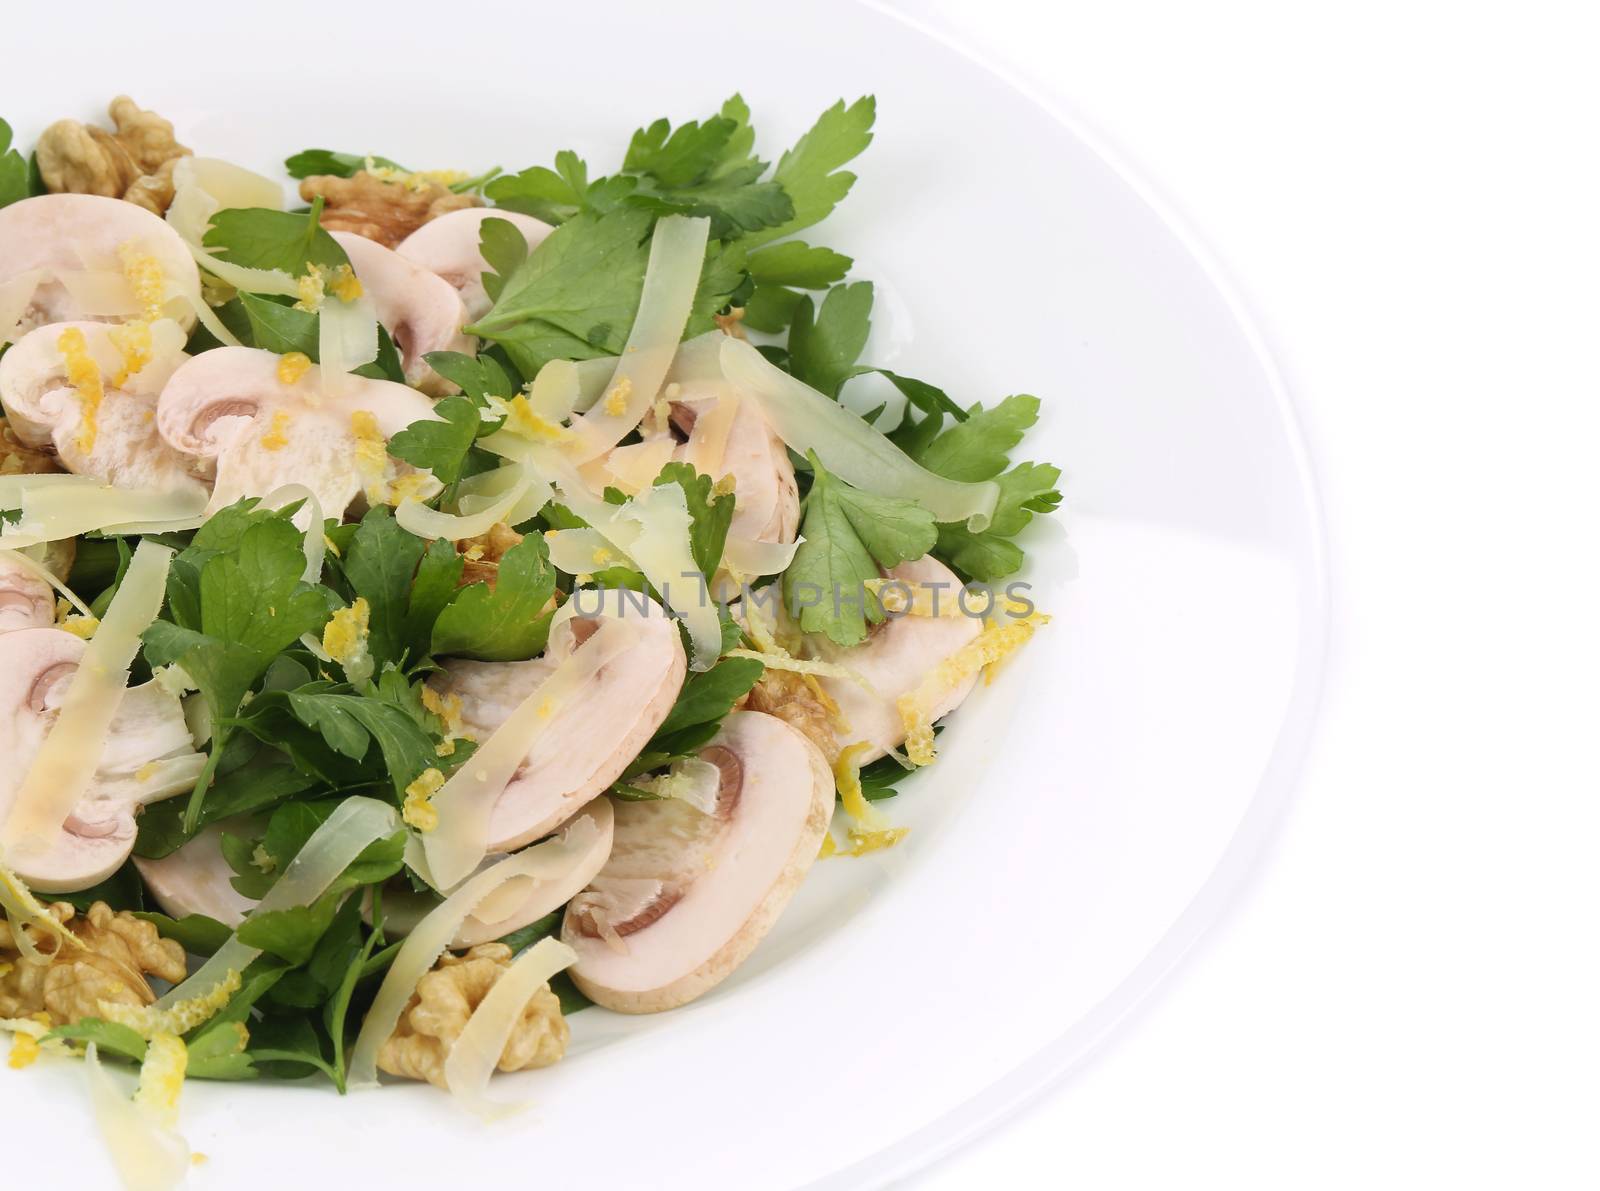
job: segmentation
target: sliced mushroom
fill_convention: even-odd
[[[245,817],[221,821],[206,827],[173,853],[157,859],[135,857],[134,862],[146,886],[164,912],[177,919],[195,913],[207,916],[231,928],[237,927],[257,904],[256,900],[241,894],[231,883],[235,873],[224,857],[221,840],[225,833],[249,837],[260,834],[261,822]]]
[[[701,756],[722,770],[716,813],[710,816],[676,799],[618,804],[612,854],[596,880],[568,905],[561,936],[580,957],[571,972],[577,986],[596,1003],[624,1013],[656,1012],[686,1004],[719,983],[746,959],[774,924],[817,855],[834,806],[834,782],[821,752],[800,733],[775,717],[755,712],[733,712]]]
[[[496,803],[489,821],[488,851],[509,852],[545,835],[612,784],[637,755],[670,711],[683,682],[686,661],[678,626],[652,601],[641,597],[620,610],[639,633],[636,643],[600,669],[584,691],[562,702]],[[581,610],[554,626],[545,655],[526,662],[447,661],[430,683],[446,698],[461,698],[463,724],[480,740],[502,724],[545,678],[598,628],[604,613],[590,617]]]
[[[151,324],[149,342],[130,346],[130,361],[116,343],[117,327],[90,321],[48,324],[27,333],[0,358],[0,394],[13,434],[29,448],[53,450],[67,470],[125,488],[204,491],[204,484],[191,473],[191,461],[164,443],[155,425],[155,411],[161,391],[175,370],[189,357],[183,352],[184,332],[170,319]],[[86,396],[68,379],[69,367],[62,345],[63,335],[82,334],[84,347],[100,375],[100,393]],[[129,364],[142,362],[138,370],[128,373]]]
[[[690,461],[719,478],[728,474],[733,480],[737,500],[729,535],[755,541],[785,543],[794,541],[799,521],[799,499],[794,470],[785,444],[771,428],[754,399],[738,398],[725,382],[696,381],[681,384],[671,399],[672,423],[687,439],[675,450],[675,458]],[[737,400],[730,422],[717,416],[719,406]],[[720,454],[711,438],[723,439]]]
[[[593,880],[604,865],[612,847],[614,815],[610,801],[601,796],[589,802],[554,834],[557,839],[577,838],[589,841],[572,858],[562,875],[541,880],[525,876],[510,879],[493,891],[462,924],[449,946],[462,949],[497,940],[560,909]],[[428,911],[436,906],[438,901],[417,894],[398,882],[383,891],[384,929],[392,935],[407,935]],[[487,857],[484,867],[503,861],[503,854]]]
[[[361,439],[356,419],[367,413],[384,441],[415,421],[435,417],[430,400],[405,385],[349,375],[327,393],[315,365],[289,384],[280,377],[280,357],[264,350],[225,347],[201,353],[176,370],[161,393],[155,421],[163,440],[216,478],[210,506],[213,511],[246,496],[263,496],[288,483],[304,484],[316,493],[324,516],[341,517],[362,489],[384,479],[368,473],[387,458],[373,459],[373,443]]]
[[[18,335],[43,324],[89,319],[117,322],[132,312],[88,308],[98,304],[85,296],[85,288],[71,285],[73,277],[98,274],[121,274],[124,265],[118,251],[127,245],[154,258],[166,279],[188,292],[199,293],[198,267],[181,239],[161,218],[133,203],[98,195],[52,194],[25,199],[0,208],[0,289],[25,275],[41,273],[31,296],[23,306]],[[187,330],[193,323],[193,310],[169,310]],[[0,339],[8,328],[0,325]],[[126,295],[117,303],[126,306]]]
[[[936,601],[941,615],[906,614],[891,618],[873,627],[867,641],[852,647],[839,647],[820,634],[807,639],[818,657],[844,665],[865,681],[870,691],[851,679],[825,677],[818,680],[837,705],[848,730],[839,731],[841,743],[865,741],[873,747],[858,758],[864,764],[904,742],[907,732],[896,702],[899,697],[917,688],[928,673],[979,635],[984,623],[977,615],[964,615],[957,598],[963,584],[949,569],[930,555],[892,568],[887,577],[901,581],[918,600]],[[977,680],[973,674],[952,685],[930,710],[930,721],[946,715],[963,701]]]
[[[30,628],[51,627],[55,620],[55,594],[50,585],[33,569],[5,554],[0,554],[0,634]]]
[[[93,783],[48,849],[18,851],[7,860],[20,877],[39,892],[67,892],[87,888],[107,878],[129,858],[136,833],[134,815],[143,805],[193,789],[204,760],[196,753],[178,699],[149,682],[125,691],[108,733]],[[57,717],[65,693],[85,650],[83,640],[56,628],[31,628],[0,634],[0,750],[13,779],[0,785],[0,823],[11,814],[16,791]]]
[[[473,207],[454,211],[430,221],[409,235],[396,249],[400,255],[443,278],[461,295],[469,321],[478,319],[493,305],[484,288],[481,278],[487,267],[480,250],[481,227],[484,220],[491,218],[507,220],[519,230],[531,251],[554,229],[536,218],[518,213],[492,208]]]
[[[436,397],[454,391],[452,385],[427,365],[424,355],[437,351],[475,352],[475,339],[460,332],[468,317],[461,298],[449,282],[381,244],[354,233],[336,231],[331,233],[345,251],[363,290],[375,303],[378,321],[387,329],[400,355],[407,382]]]

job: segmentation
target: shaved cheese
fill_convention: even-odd
[[[472,757],[453,774],[432,800],[440,825],[424,837],[423,848],[432,883],[439,888],[450,888],[471,873],[487,852],[488,827],[494,806],[562,704],[577,694],[598,672],[638,640],[637,626],[622,619],[608,619],[519,704],[512,714],[481,743]]]
[[[29,270],[0,282],[0,346],[9,343],[17,338],[21,322],[33,301],[35,293],[46,277],[45,270]]]
[[[549,500],[550,490],[526,465],[514,462],[500,469],[497,479],[506,485],[503,493],[480,505],[472,512],[453,514],[433,509],[416,499],[403,499],[396,511],[396,519],[403,528],[421,537],[456,541],[485,534],[498,522],[513,524],[526,520]]]
[[[666,379],[668,385],[694,385],[724,381],[721,361],[721,344],[728,337],[720,330],[712,330],[680,344]],[[673,397],[674,393],[668,392],[667,397]]]
[[[169,491],[118,488],[100,483],[91,477],[64,477],[88,483],[27,483],[13,487],[0,480],[0,504],[21,509],[21,520],[0,530],[0,547],[19,548],[76,536],[89,532],[131,532],[133,527],[153,527],[173,531],[196,528],[201,523],[207,498],[203,491],[192,489]],[[31,475],[30,481],[53,481],[59,477]],[[12,505],[7,498],[14,492],[20,498]]]
[[[617,507],[610,522],[614,529],[597,526],[628,553],[665,602],[687,625],[692,646],[691,668],[702,672],[714,665],[721,650],[721,626],[716,603],[710,598],[705,577],[695,565],[690,542],[691,520],[683,488],[675,483],[647,488],[626,504]],[[636,527],[632,535],[621,533],[631,522]]]
[[[737,391],[729,391],[713,404],[712,408],[697,416],[688,448],[688,460],[699,473],[714,477],[722,476],[728,438],[739,408],[739,395]]]
[[[305,905],[319,898],[367,846],[394,833],[400,825],[394,808],[370,798],[353,796],[343,800],[326,821],[317,828],[250,916]],[[157,1002],[157,1009],[173,1009],[181,1003],[207,997],[233,973],[242,972],[261,951],[241,942],[236,931],[202,967]]]
[[[559,835],[499,861],[471,877],[415,925],[397,953],[363,1022],[350,1059],[348,1087],[357,1088],[377,1086],[376,1060],[380,1047],[393,1033],[420,979],[431,969],[469,916],[506,882],[516,879],[541,881],[562,879],[575,859],[593,846],[599,830],[592,816],[582,816]]]
[[[629,784],[665,799],[677,799],[708,815],[715,815],[722,777],[720,769],[714,764],[698,756],[678,758],[665,774],[657,777],[633,780]]]
[[[127,277],[119,270],[60,270],[55,273],[55,280],[64,288],[74,304],[80,308],[84,317],[127,317],[140,313],[141,303]]]
[[[1030,639],[1037,627],[1048,622],[1049,616],[1036,613],[1026,617],[989,623],[979,635],[930,670],[915,689],[900,696],[896,702],[906,733],[906,751],[911,763],[919,766],[929,764],[935,759],[934,741],[930,713],[943,694],[961,682],[1012,654]]]
[[[526,396],[528,406],[534,414],[558,425],[571,416],[581,395],[580,370],[572,361],[556,360],[548,363],[541,369],[527,389]]]
[[[283,189],[277,183],[235,165],[217,159],[186,157],[179,160],[173,171],[174,198],[165,218],[184,241],[197,262],[208,272],[240,291],[294,296],[298,291],[295,279],[285,271],[243,267],[218,258],[203,247],[204,236],[217,212],[229,208],[264,207],[282,211],[284,205]],[[203,298],[196,291],[190,299],[204,323]],[[224,342],[235,342],[230,334]]]
[[[96,1122],[124,1186],[129,1191],[171,1191],[184,1181],[191,1165],[191,1154],[185,1139],[164,1121],[161,1114],[136,1103],[121,1091],[99,1062],[96,1045],[90,1042],[85,1057],[86,1074]]]
[[[482,1118],[494,1119],[516,1110],[521,1104],[496,1101],[487,1097],[487,1086],[529,1002],[554,975],[577,962],[577,952],[557,939],[546,937],[516,959],[487,992],[450,1049],[445,1062],[445,1086],[467,1109]]]
[[[614,448],[605,458],[606,467],[616,486],[629,495],[635,494],[651,486],[663,467],[674,458],[675,442],[668,436]]]
[[[633,566],[632,561],[596,530],[585,528],[548,531],[545,535],[551,563],[558,569],[572,575],[589,574],[613,565]]]
[[[0,549],[0,556],[18,565],[46,583],[71,605],[83,617],[92,617],[91,609],[60,579],[49,568],[24,551]]]
[[[857,414],[771,364],[749,343],[727,336],[720,347],[722,367],[728,380],[756,399],[775,433],[796,452],[814,452],[828,471],[863,491],[913,501],[930,511],[938,522],[963,522],[975,533],[987,528],[1001,491],[995,482],[967,483],[951,480],[928,471]]]
[[[371,297],[361,296],[352,301],[333,300],[322,303],[319,320],[319,341],[320,379],[324,396],[334,397],[348,389],[348,374],[376,359],[379,348],[378,323],[375,303]]]
[[[141,541],[94,637],[90,640],[66,691],[60,712],[27,772],[2,833],[7,849],[14,855],[49,851],[72,812],[87,794],[127,682],[129,669],[141,645],[140,635],[155,620],[165,599],[166,576],[174,551],[149,541]]]
[[[744,576],[761,576],[779,574],[788,569],[803,538],[789,543],[774,543],[730,535],[726,540],[723,555],[723,564],[729,570]]]
[[[638,310],[627,343],[605,392],[624,395],[619,408],[611,409],[611,398],[574,421],[576,438],[571,455],[580,463],[606,453],[637,426],[656,398],[674,357],[688,319],[704,262],[710,220],[673,215],[660,219],[655,226]]]

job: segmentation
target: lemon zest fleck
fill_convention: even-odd
[[[223,1008],[243,984],[240,971],[230,969],[222,980],[207,992],[178,1002],[166,1009],[102,1002],[99,1014],[106,1019],[128,1027],[147,1039],[152,1039],[161,1034],[183,1035],[207,1021]]]
[[[81,423],[75,444],[86,455],[93,450],[98,431],[98,411],[104,399],[104,384],[99,366],[90,354],[83,330],[78,327],[69,327],[61,333],[56,343],[66,368],[66,378],[77,394],[81,407]]]
[[[896,705],[906,732],[906,752],[913,765],[931,764],[936,757],[930,712],[940,696],[983,669],[1005,659],[1029,640],[1038,627],[1048,622],[1049,616],[1034,614],[1002,623],[992,620],[979,634],[928,672],[917,687],[897,698]]]
[[[300,352],[290,352],[281,356],[277,368],[277,378],[283,385],[294,385],[307,374],[312,363],[308,355]]]
[[[445,778],[439,769],[431,767],[426,769],[412,782],[405,789],[402,817],[406,823],[422,833],[433,832],[439,825],[439,812],[432,802],[432,796],[444,786]]]
[[[612,387],[606,396],[604,404],[604,409],[607,414],[614,417],[620,417],[626,412],[628,399],[631,394],[632,386],[631,378],[624,376]]]
[[[288,445],[287,429],[291,419],[289,413],[283,409],[274,412],[267,431],[260,440],[260,445],[263,450],[274,453]],[[283,368],[280,363],[280,375]]]
[[[169,1032],[158,1032],[150,1039],[141,1067],[134,1102],[169,1127],[176,1125],[180,1098],[188,1064],[188,1050],[181,1037]]]
[[[154,321],[162,317],[165,303],[166,277],[158,259],[132,240],[119,245],[117,250],[123,273],[129,284],[145,321]]]

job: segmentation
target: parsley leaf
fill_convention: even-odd
[[[315,207],[311,212],[290,212],[261,208],[228,208],[216,212],[203,239],[204,246],[234,264],[252,268],[279,269],[294,276],[303,275],[311,264],[329,268],[349,263],[346,253],[314,217],[319,214]]]
[[[277,656],[306,633],[319,630],[331,614],[330,592],[304,584],[303,536],[288,519],[293,509],[268,512],[252,509],[249,501],[219,511],[196,535],[190,546],[175,557],[168,579],[167,612],[173,619],[156,621],[144,633],[146,660],[153,666],[178,663],[199,688],[215,724],[210,758],[188,804],[184,828],[196,830],[203,800],[230,732],[229,720]]]
[[[862,584],[880,576],[880,570],[926,554],[934,545],[938,534],[932,515],[910,500],[878,496],[857,490],[830,475],[812,455],[813,479],[801,532],[803,540],[782,579],[785,604],[804,632],[823,632],[838,645],[855,645],[866,637],[868,623],[882,620],[882,610],[867,595]]]
[[[388,443],[388,453],[421,469],[430,471],[444,484],[454,484],[460,477],[468,454],[477,440],[482,424],[478,406],[468,398],[454,395],[435,403],[434,410],[442,420],[419,420],[393,436]]]
[[[673,756],[684,755],[700,747],[712,737],[735,703],[753,687],[764,671],[762,662],[749,658],[723,658],[708,671],[690,674],[672,708],[638,758],[645,768],[630,767],[627,777],[667,764]]]
[[[12,145],[13,134],[10,125],[0,118],[0,208],[30,196],[28,161]]]
[[[712,478],[697,472],[692,464],[680,461],[666,464],[654,482],[654,486],[676,483],[683,489],[691,519],[690,536],[691,553],[696,566],[704,576],[713,576],[720,562],[735,507],[734,493],[715,494]]]
[[[506,552],[499,562],[494,586],[481,582],[465,586],[440,614],[432,630],[433,653],[467,656],[490,661],[524,660],[537,655],[545,646],[552,614],[544,610],[555,590],[556,575],[542,535],[532,534]]]
[[[646,240],[653,216],[641,210],[619,210],[603,216],[581,214],[560,225],[505,278],[494,307],[468,331],[501,342],[523,354],[512,358],[525,372],[524,359],[539,365],[556,358],[586,358],[621,353],[640,299],[648,256]]]
[[[943,432],[915,456],[924,467],[948,478],[965,482],[976,482],[996,477],[1006,466],[1010,451],[1020,443],[1026,431],[1038,420],[1039,399],[1030,395],[1012,395],[989,410],[974,405],[963,421]]]
[[[801,298],[797,304],[789,334],[790,371],[799,379],[835,399],[845,380],[849,378],[870,334],[870,317],[874,294],[872,283],[862,281],[835,287],[828,292],[819,311],[813,317],[813,303],[809,297]]]
[[[569,149],[556,154],[554,170],[539,165],[515,174],[496,178],[485,187],[485,194],[501,207],[533,216],[551,224],[560,224],[578,214],[584,206],[589,187],[586,163]]]
[[[285,169],[291,178],[300,179],[316,175],[328,175],[347,178],[364,169],[368,160],[377,166],[405,170],[389,158],[373,155],[358,155],[313,148],[300,151],[285,160]]]
[[[300,352],[314,363],[320,363],[320,314],[301,310],[287,300],[246,293],[242,293],[234,300],[246,317],[248,334],[240,334],[242,338],[260,348],[280,354]],[[380,325],[378,331],[379,348],[377,358],[353,370],[353,375],[404,383],[404,372],[398,351],[387,329]]]
[[[869,95],[846,107],[842,100],[831,106],[796,144],[780,158],[774,177],[792,200],[796,213],[782,224],[755,232],[749,237],[752,244],[767,243],[820,222],[848,194],[857,176],[840,168],[860,154],[871,143],[876,101]]]
[[[824,247],[814,247],[797,240],[761,248],[748,256],[748,270],[758,285],[793,286],[805,289],[824,289],[842,280],[854,263],[852,258]]]
[[[283,694],[294,717],[306,726],[320,732],[329,746],[358,763],[366,757],[370,741],[377,742],[383,766],[398,795],[426,769],[435,766],[437,758],[433,740],[408,714],[387,702],[363,695],[327,690],[304,689]]]
[[[1050,513],[1060,504],[1061,494],[1056,488],[1061,472],[1053,465],[1024,462],[998,477],[1001,495],[988,530],[976,534],[960,524],[939,525],[937,552],[960,573],[978,582],[991,582],[1015,573],[1023,563],[1023,551],[1009,538],[1022,530],[1035,513]]]
[[[425,542],[399,525],[388,506],[379,505],[370,510],[361,521],[342,561],[342,571],[354,594],[368,601],[369,611],[368,650],[378,670],[386,664],[400,665],[406,661],[409,648],[409,599],[417,569],[427,548]]]
[[[751,329],[770,334],[778,334],[788,328],[803,297],[798,291],[777,285],[757,284],[744,305],[744,324]]]

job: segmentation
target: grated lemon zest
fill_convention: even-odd
[[[140,1071],[139,1082],[134,1097],[135,1104],[151,1113],[163,1124],[170,1128],[177,1124],[178,1104],[188,1064],[187,1048],[181,1037],[169,1032],[159,1032],[150,1039]]]
[[[58,337],[57,346],[66,368],[66,379],[75,391],[81,404],[81,424],[77,437],[77,448],[86,455],[93,450],[98,431],[98,412],[104,397],[103,379],[98,365],[90,354],[83,330],[77,327],[69,327]]]
[[[368,410],[356,410],[351,414],[350,423],[356,442],[356,462],[358,471],[362,477],[366,496],[370,504],[387,503],[389,489],[387,475],[389,464],[387,444],[374,414]]]
[[[331,275],[325,282],[326,287],[340,302],[349,303],[357,300],[364,295],[364,289],[349,263],[343,263],[334,268]]]
[[[1028,617],[987,624],[979,635],[934,667],[915,689],[899,697],[895,703],[906,731],[906,753],[913,765],[929,765],[936,758],[930,710],[941,695],[986,667],[994,665],[1012,654],[1030,639],[1038,627],[1048,622],[1049,616],[1035,613]]]
[[[430,799],[445,785],[445,777],[439,769],[430,767],[406,787],[402,815],[405,822],[420,832],[427,833],[435,830],[439,823],[439,814]]]
[[[287,411],[279,410],[274,412],[267,431],[260,440],[260,445],[263,450],[274,453],[288,445],[287,430],[291,418]],[[282,373],[282,363],[279,367],[280,377]]]
[[[151,361],[153,354],[153,337],[149,322],[142,320],[135,320],[108,328],[107,337],[123,359],[122,368],[113,376],[112,383],[115,388],[126,384],[130,377],[139,373]]]
[[[79,615],[69,615],[61,622],[59,627],[65,631],[84,640],[90,639],[99,627],[101,621],[96,617],[87,617]]]
[[[326,271],[319,265],[313,263],[308,265],[307,273],[296,279],[298,301],[295,304],[295,308],[304,312],[315,313],[320,310],[326,291]]]
[[[182,1035],[200,1026],[221,1011],[243,984],[240,971],[230,969],[222,980],[205,993],[177,1002],[167,1009],[101,1002],[100,1015],[106,1019],[134,1030],[148,1040],[163,1034]]]
[[[121,243],[117,251],[124,275],[128,282],[145,321],[155,321],[163,316],[167,283],[166,277],[160,263],[155,256],[143,250],[135,241]]]
[[[41,1051],[39,1041],[28,1033],[14,1033],[8,1061],[9,1068],[20,1070],[32,1065],[40,1057]]]
[[[333,613],[323,631],[321,642],[325,652],[343,667],[353,683],[370,676],[372,663],[368,649],[370,630],[370,605],[364,597],[358,597],[353,604]]]
[[[605,413],[614,417],[619,417],[626,413],[628,399],[632,391],[632,380],[625,375],[613,386],[606,396],[604,404]]]
[[[865,798],[860,781],[860,757],[872,748],[870,742],[860,741],[844,747],[834,767],[835,781],[845,812],[854,821],[849,830],[850,848],[838,854],[859,856],[895,846],[907,833],[909,828],[891,826],[887,818]]]
[[[277,368],[277,378],[283,385],[294,385],[307,374],[312,363],[308,355],[300,352],[290,352],[281,356]]]
[[[507,413],[507,429],[526,439],[545,442],[561,442],[573,437],[573,431],[542,416],[533,410],[526,396],[519,394],[506,403]]]

